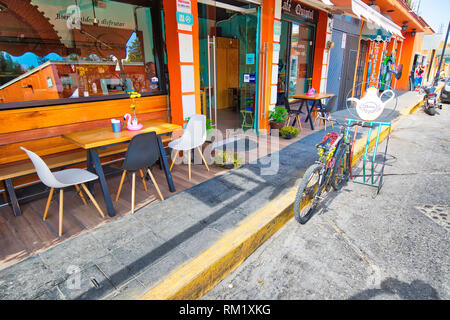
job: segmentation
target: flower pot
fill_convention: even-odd
[[[279,130],[284,126],[284,122],[279,123],[274,121],[269,121],[270,128],[271,130],[275,129]]]
[[[291,139],[296,136],[294,135],[296,134],[285,134],[283,137],[283,135],[281,136],[285,139]]]

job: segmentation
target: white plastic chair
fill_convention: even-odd
[[[79,186],[80,183],[86,193],[92,201],[102,217],[106,217],[85,184],[86,183],[98,179],[98,176],[86,170],[80,169],[67,169],[52,173],[45,163],[37,154],[22,147],[19,147],[26,152],[33,164],[42,183],[51,188],[45,209],[43,219],[45,222],[49,207],[53,194],[55,188],[60,189],[59,214],[59,228],[58,235],[62,236],[63,210],[63,188],[73,186],[75,186],[77,191],[85,205],[87,203]]]
[[[197,148],[208,171],[210,170],[203,155],[201,148],[200,148],[206,140],[207,133],[206,130],[206,115],[197,114],[192,116],[191,116],[189,120],[182,136],[178,139],[172,141],[167,145],[171,148],[177,151],[174,157],[171,165],[169,170],[172,170],[172,168],[178,155],[179,151],[187,151],[188,163],[188,170],[189,180],[191,180],[191,150]]]

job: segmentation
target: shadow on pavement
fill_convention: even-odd
[[[404,300],[441,300],[436,290],[432,286],[425,282],[421,280],[414,280],[410,283],[404,282],[394,278],[387,278],[381,282],[379,289],[368,289],[358,293],[350,297],[349,300],[365,300],[375,298],[380,295],[396,295]]]

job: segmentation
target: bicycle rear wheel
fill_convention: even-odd
[[[301,224],[305,224],[312,216],[317,206],[316,196],[319,191],[320,184],[322,173],[322,166],[318,164],[314,164],[307,169],[299,186],[295,200],[294,207],[294,216],[297,221]]]

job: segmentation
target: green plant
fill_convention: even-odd
[[[285,108],[276,106],[274,109],[269,112],[269,120],[271,120],[277,123],[281,123],[285,122],[288,116],[287,110]]]
[[[283,138],[285,138],[289,136],[293,136],[295,137],[299,134],[299,130],[296,128],[292,126],[285,126],[280,129],[280,133]]]
[[[214,164],[221,167],[227,167],[232,165],[234,169],[235,168],[238,168],[242,166],[242,160],[236,152],[221,151],[217,151],[214,156]]]
[[[214,129],[214,126],[212,124],[212,120],[210,119],[206,119],[206,130],[208,131]]]
[[[214,127],[212,124],[212,120],[210,119],[206,119],[206,130],[209,131],[215,128]],[[183,120],[187,123],[188,123],[190,118],[191,117],[188,117]]]

